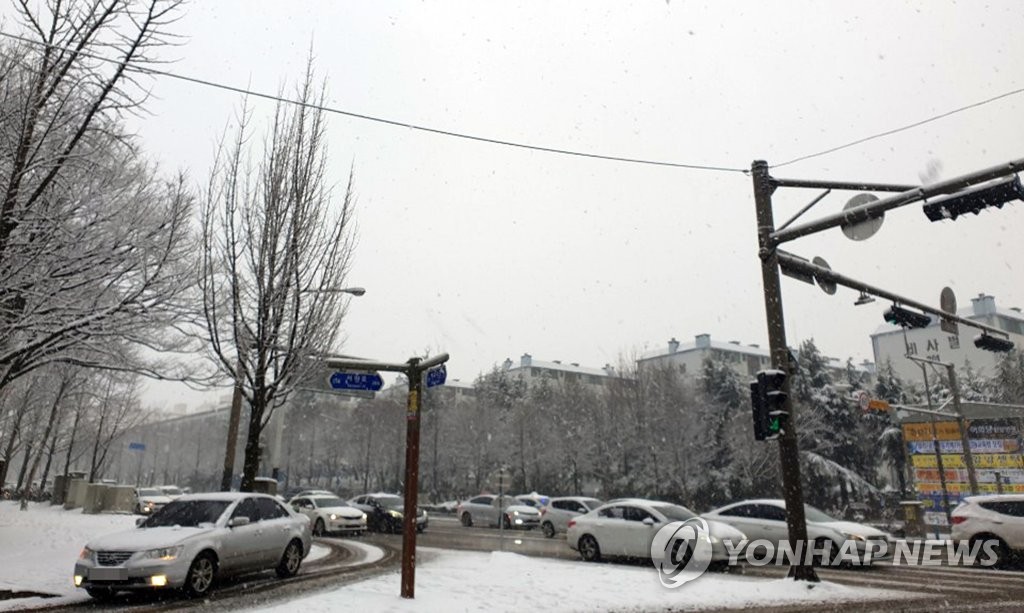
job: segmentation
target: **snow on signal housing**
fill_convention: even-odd
[[[1024,189],[1018,175],[1014,174],[1003,178],[988,182],[945,196],[934,199],[923,206],[923,211],[929,219],[933,222],[949,219],[955,220],[958,216],[968,213],[979,214],[981,210],[990,206],[1000,208],[1006,203],[1015,200],[1024,200]]]

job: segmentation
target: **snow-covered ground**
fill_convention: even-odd
[[[775,603],[779,604],[898,598],[901,593],[823,583],[811,587],[788,580],[771,580],[710,573],[673,591],[662,587],[652,567],[544,559],[503,552],[481,553],[422,548],[416,575],[416,599],[400,599],[400,574],[396,571],[333,590],[290,600],[259,611],[319,611],[360,610],[378,612],[478,611],[490,613],[543,608],[564,611],[697,609]],[[34,591],[57,594],[60,598],[0,600],[0,611],[85,600],[88,596],[73,587],[71,578],[74,562],[84,544],[96,536],[133,527],[135,515],[88,515],[44,504],[32,504],[27,512],[19,511],[16,502],[0,502],[0,590]],[[353,541],[353,545],[362,550],[364,563],[378,558],[380,551],[370,545]],[[323,547],[312,550],[310,560],[323,554]]]

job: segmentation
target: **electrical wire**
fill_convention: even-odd
[[[965,111],[980,107],[1005,98],[1024,93],[1024,88],[1019,88],[936,115],[896,128],[884,131],[815,153],[801,156],[778,164],[771,165],[770,168],[778,168],[810,159],[822,156],[853,147],[860,144],[905,131],[945,118]]]
[[[706,171],[748,173],[749,169],[700,164],[683,163],[609,155],[534,145],[530,144],[457,132],[324,106],[300,101],[258,91],[144,66],[129,64],[125,68],[134,72],[165,77],[282,103],[290,104],[357,119],[455,138],[555,154],[628,163]],[[0,36],[40,46],[46,46],[74,52],[81,56],[109,63],[120,64],[121,61],[45,43],[1,31]]]

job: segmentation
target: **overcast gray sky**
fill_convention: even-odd
[[[489,138],[605,155],[745,169],[755,158],[778,164],[1024,87],[1024,4],[1018,2],[701,2],[672,0],[545,2],[379,2],[218,0],[192,3],[178,26],[186,44],[172,51],[174,72],[269,93],[299,76],[310,47],[329,86],[330,105],[353,112]],[[397,362],[427,352],[450,352],[449,377],[468,380],[507,358],[525,353],[594,367],[704,332],[718,339],[767,344],[750,178],[738,172],[701,171],[564,156],[448,137],[333,115],[330,120],[330,154],[339,187],[354,164],[358,200],[359,243],[350,283],[369,290],[351,304],[344,352]],[[952,222],[929,223],[917,205],[891,212],[879,234],[867,242],[851,243],[837,230],[792,242],[787,249],[808,258],[821,255],[839,272],[935,305],[942,286],[952,286],[964,307],[980,292],[992,293],[1001,307],[1024,306],[1020,269],[1024,202]],[[779,177],[916,183],[934,160],[947,178],[1024,156],[1024,95],[1016,95],[907,131],[772,171]],[[138,122],[138,134],[169,171],[185,167],[198,184],[205,179],[217,140],[241,103],[237,94],[156,77],[148,116]],[[869,335],[882,320],[883,302],[854,308],[855,292],[841,289],[836,296],[785,278],[783,288],[790,344],[812,336],[828,356],[871,359]],[[776,219],[786,219],[817,193],[782,189],[776,193]],[[155,386],[147,399],[158,405],[196,398]],[[840,210],[852,193],[835,193],[817,206],[818,215]],[[271,103],[255,102],[257,118],[269,118]]]

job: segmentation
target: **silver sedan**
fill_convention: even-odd
[[[210,493],[184,496],[172,501],[148,518],[140,518],[137,528],[93,539],[86,545],[75,565],[74,583],[95,598],[106,599],[123,590],[164,590],[181,588],[191,596],[204,596],[221,576],[274,569],[280,578],[295,575],[310,549],[312,540],[308,517],[293,512],[273,497],[261,494],[243,493]]]

